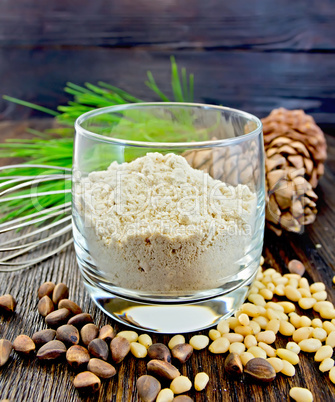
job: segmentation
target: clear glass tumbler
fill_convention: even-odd
[[[264,220],[264,154],[261,121],[248,113],[228,108],[199,104],[173,103],[139,103],[104,108],[85,113],[77,119],[73,164],[73,230],[76,254],[84,283],[93,300],[105,312],[120,322],[145,330],[168,333],[190,332],[214,325],[223,317],[231,315],[245,300],[248,286],[254,278],[260,261],[263,242]]]

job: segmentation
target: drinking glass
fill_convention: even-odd
[[[262,250],[264,226],[264,154],[261,121],[251,114],[221,106],[181,103],[136,103],[98,109],[84,114],[77,119],[74,148],[72,184],[73,232],[76,255],[84,284],[95,303],[106,313],[115,319],[136,328],[154,332],[175,333],[195,331],[214,325],[221,319],[234,313],[245,300],[248,288],[258,269]]]

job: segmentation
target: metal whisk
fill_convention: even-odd
[[[71,201],[44,208],[43,207],[35,212],[25,215],[24,212],[20,216],[13,219],[9,219],[0,224],[0,272],[7,272],[16,271],[30,267],[50,257],[64,249],[73,242],[71,230]],[[51,196],[57,194],[63,194],[70,193],[71,189],[53,190],[26,194],[22,194],[22,190],[37,188],[39,183],[48,182],[54,182],[58,180],[68,181],[71,180],[71,169],[55,166],[31,164],[22,164],[18,165],[9,165],[0,167],[0,172],[10,169],[20,168],[20,171],[25,168],[43,169],[49,171],[54,169],[54,173],[43,174],[35,176],[31,175],[8,175],[0,176],[0,206],[4,204],[25,199],[30,197],[35,199],[42,196]],[[37,252],[43,246],[51,246],[51,248],[39,254]],[[27,253],[32,254],[32,258],[26,259]],[[60,238],[61,243],[57,242]]]

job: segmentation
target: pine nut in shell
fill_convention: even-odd
[[[76,315],[82,313],[82,309],[74,302],[70,300],[65,298],[66,299],[61,299],[58,304],[58,309],[62,308],[66,308],[70,311],[72,315]]]
[[[180,372],[179,371],[175,366],[168,362],[162,360],[152,359],[154,360],[150,360],[147,364],[147,368],[148,372],[152,373],[168,380],[172,380],[180,376]]]
[[[113,327],[111,325],[107,324],[100,328],[98,338],[101,339],[102,339],[109,344],[115,336]]]
[[[45,344],[38,350],[37,355],[38,359],[48,361],[57,359],[65,355],[66,351],[66,347],[63,342],[57,340],[53,340]]]
[[[161,389],[161,385],[159,381],[154,377],[150,375],[143,375],[137,379],[136,386],[139,395],[142,402],[151,402],[155,401],[156,398]]]
[[[52,300],[55,305],[58,305],[61,299],[67,299],[69,295],[69,290],[66,284],[62,283],[59,283],[54,287],[52,295]]]
[[[91,323],[90,323],[83,326],[80,331],[81,338],[84,345],[88,346],[90,342],[98,337],[99,331],[98,327],[95,324]]]
[[[244,369],[244,372],[250,376],[254,379],[263,382],[270,382],[274,380],[276,376],[276,373],[274,369],[270,363],[266,360],[262,358],[254,358],[254,359],[249,360]]]
[[[45,321],[47,325],[53,328],[57,328],[62,325],[66,323],[71,314],[69,310],[64,308],[61,308],[50,313],[45,317]]]
[[[52,301],[49,296],[45,295],[40,299],[38,303],[37,308],[41,316],[45,317],[49,314],[54,311],[54,305]]]
[[[109,353],[109,349],[107,344],[104,340],[97,338],[91,341],[88,346],[88,350],[91,356],[94,357],[107,361]]]
[[[79,343],[80,337],[78,329],[72,325],[65,324],[57,328],[56,333],[56,339],[62,342],[66,345],[76,345]]]
[[[55,284],[52,282],[45,282],[39,287],[38,292],[38,298],[40,299],[44,297],[44,296],[48,296],[51,298],[52,298],[52,294],[55,287]]]
[[[148,355],[149,359],[154,359],[163,360],[169,362],[171,362],[171,353],[169,349],[165,344],[161,343],[153,343],[148,349]]]
[[[300,261],[296,259],[292,259],[288,264],[288,269],[290,272],[291,273],[298,274],[299,276],[303,276],[305,272],[305,268],[301,261]]]
[[[80,373],[74,378],[74,382],[73,383],[75,387],[78,391],[81,391],[87,393],[92,393],[96,392],[100,389],[101,383],[100,379],[96,375],[89,371],[85,371]]]
[[[11,294],[7,294],[0,296],[0,311],[2,311],[8,313],[12,313],[15,311],[16,305],[17,304],[15,299],[14,298]]]
[[[185,343],[183,344],[177,344],[171,351],[172,356],[176,359],[182,364],[189,360],[189,359],[193,353],[193,347],[189,344]]]
[[[55,340],[54,339],[56,335],[56,331],[52,329],[44,329],[33,334],[32,339],[37,347],[39,347],[53,340]]]
[[[75,369],[75,370],[85,368],[90,360],[90,356],[88,351],[85,347],[78,345],[72,345],[66,352],[66,359],[69,365]]]
[[[28,335],[21,335],[17,336],[13,342],[13,348],[16,352],[21,353],[27,355],[35,351],[35,344],[30,337],[26,336]]]
[[[184,336],[180,334],[177,334],[172,337],[168,343],[168,346],[171,351],[176,345],[180,344],[184,344],[186,341]]]
[[[93,320],[92,316],[88,313],[79,313],[81,314],[76,314],[76,315],[69,319],[68,323],[69,325],[73,325],[79,329],[80,329],[85,325],[93,322]]]
[[[190,390],[192,386],[192,383],[188,377],[184,376],[179,376],[172,380],[171,385],[170,383],[170,388],[173,392],[175,394],[181,394]]]
[[[290,389],[289,394],[291,398],[297,402],[312,402],[313,400],[313,396],[311,392],[308,389],[300,387],[294,387]]]
[[[116,369],[109,363],[97,358],[93,358],[89,360],[87,367],[88,370],[96,375],[101,378],[106,379],[113,377],[116,373]]]
[[[205,389],[209,381],[209,377],[207,373],[203,372],[199,372],[201,373],[197,373],[194,380],[194,387],[196,391],[201,391]]]
[[[0,367],[4,366],[7,362],[9,359],[10,354],[13,348],[12,343],[8,340],[4,339],[0,339]]]
[[[111,341],[110,346],[110,348],[112,359],[115,363],[120,363],[126,357],[130,350],[130,343],[126,338],[120,337],[116,337]],[[149,352],[150,347],[147,351]]]

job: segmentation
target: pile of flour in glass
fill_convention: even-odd
[[[145,157],[140,157],[129,163],[112,163],[107,170],[91,172],[76,188],[76,206],[82,220],[87,247],[98,269],[113,285],[132,290],[139,290],[153,294],[182,294],[196,290],[213,289],[225,283],[225,278],[237,273],[240,268],[238,261],[245,255],[252,236],[257,200],[256,195],[245,185],[231,186],[214,179],[207,174],[190,166],[184,157],[174,154],[148,153]]]

